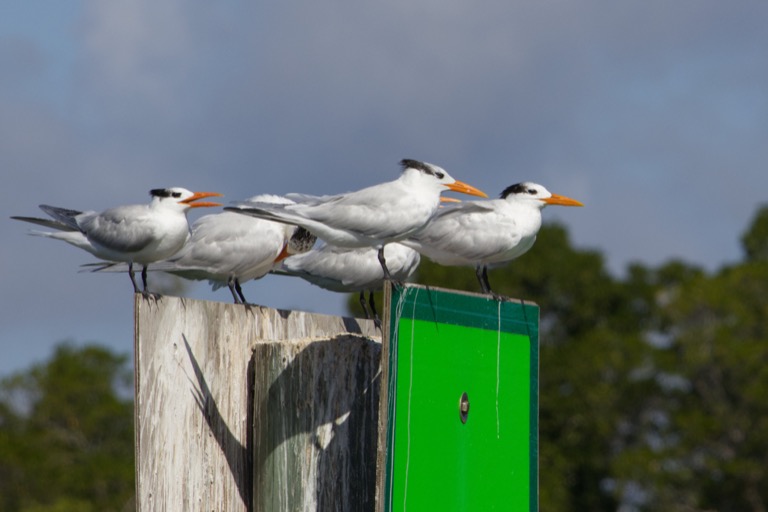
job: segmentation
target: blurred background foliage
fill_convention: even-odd
[[[0,510],[31,512],[94,512],[132,510],[134,489],[133,374],[126,356],[113,354],[109,350],[93,345],[76,348],[67,343],[59,345],[49,361],[2,379],[0,383]]]
[[[670,261],[655,268],[633,263],[621,278],[611,275],[599,250],[575,249],[563,225],[545,224],[533,249],[517,261],[489,272],[492,287],[499,293],[536,302],[541,308],[540,391],[540,510],[545,511],[765,511],[768,507],[768,298],[768,205],[760,207],[741,238],[744,259],[711,273],[683,261]],[[96,346],[77,347],[62,343],[49,360],[0,380],[0,511],[61,512],[121,511],[134,509],[132,375],[128,357]],[[441,267],[423,259],[416,281],[424,284],[473,291],[479,291],[473,268]],[[357,293],[349,297],[350,312],[361,314]]]

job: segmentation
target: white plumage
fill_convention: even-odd
[[[170,257],[181,249],[189,236],[189,226],[186,215],[190,208],[222,206],[218,203],[196,201],[221,194],[209,192],[192,192],[183,188],[175,187],[163,189],[154,189],[149,192],[152,197],[150,204],[120,206],[100,212],[88,211],[83,212],[45,205],[39,207],[54,220],[18,216],[12,218],[56,229],[55,232],[33,232],[32,234],[60,240],[87,251],[103,260],[128,263],[130,276],[135,292],[139,292],[133,273],[133,263],[142,264],[143,293],[148,293],[146,282],[146,269],[149,264]]]
[[[318,247],[305,253],[291,256],[282,261],[275,272],[299,277],[322,288],[336,292],[360,292],[360,301],[363,308],[369,316],[377,317],[372,292],[382,288],[385,277],[377,256],[378,251],[374,248],[362,248],[352,249],[323,244]],[[390,243],[383,248],[388,268],[394,280],[405,281],[411,276],[421,260],[418,252],[398,243]],[[369,294],[370,313],[366,305],[364,294],[367,290]]]
[[[475,266],[479,283],[485,293],[492,293],[487,274],[487,267],[505,263],[522,255],[532,247],[542,223],[541,210],[548,204],[568,206],[582,206],[582,203],[566,197],[551,193],[544,187],[535,183],[523,182],[509,187],[502,192],[500,199],[481,201],[468,201],[442,209],[427,226],[402,243],[414,249],[439,264],[450,266]]]
[[[451,177],[444,169],[434,165],[413,160],[402,160],[402,175],[396,180],[340,195],[319,197],[295,194],[290,196],[297,203],[288,205],[274,205],[246,202],[224,209],[271,220],[301,226],[331,245],[349,248],[370,247],[378,249],[378,257],[386,278],[391,277],[385,262],[383,250],[384,245],[404,239],[426,225],[439,208],[441,192],[449,190],[486,197],[484,193]]]
[[[290,255],[309,250],[317,239],[302,228],[229,212],[222,212],[201,217],[192,224],[190,238],[182,249],[171,258],[154,263],[151,270],[167,272],[190,280],[208,280],[214,290],[224,286],[228,287],[236,303],[247,303],[241,287],[247,281],[263,277],[281,260]],[[250,201],[279,204],[288,204],[293,202],[283,197],[265,194],[253,197]],[[121,272],[126,270],[125,265],[109,265],[95,269],[99,271]]]

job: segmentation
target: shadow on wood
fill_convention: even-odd
[[[254,351],[255,386],[254,407],[254,497],[255,511],[280,510],[313,510],[362,511],[374,509],[376,470],[376,438],[378,415],[380,344],[358,336],[338,336],[325,341],[294,344],[274,343],[258,345]]]
[[[183,336],[185,345],[192,365],[197,382],[193,383],[192,394],[198,407],[204,418],[215,440],[224,454],[242,500],[244,504],[251,504],[250,494],[252,482],[252,436],[248,436],[248,440],[244,446],[233,433],[222,416],[198,363],[185,337]],[[252,395],[252,387],[248,387],[248,397]]]

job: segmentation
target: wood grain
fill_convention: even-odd
[[[372,502],[374,492],[380,334],[371,321],[171,297],[149,302],[137,293],[135,303],[135,325],[137,510],[144,512],[162,510],[224,511],[273,510],[328,510],[320,507],[344,496],[353,508],[333,507],[337,510],[366,510],[356,504]]]

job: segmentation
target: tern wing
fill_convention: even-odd
[[[476,213],[480,214],[485,213],[490,213],[495,211],[490,201],[468,201],[463,203],[450,204],[442,207],[435,216],[433,220],[436,220],[445,217],[449,217],[457,215]]]
[[[57,220],[49,219],[45,219],[33,217],[17,216],[11,216],[12,219],[31,223],[54,229],[60,231],[79,231],[79,229],[74,228],[67,224],[61,222]]]
[[[437,208],[439,201],[438,197],[425,200],[412,194],[397,183],[391,182],[360,190],[352,193],[336,196],[326,201],[310,205],[288,205],[286,209],[295,211],[306,217],[336,229],[348,231],[374,239],[384,239],[401,238],[425,224]]]
[[[47,205],[39,205],[39,208],[54,219],[68,226],[73,230],[80,231],[81,229],[78,224],[76,217],[84,212]]]
[[[263,275],[270,269],[284,244],[285,226],[261,219],[229,212],[223,212],[218,214],[205,216],[197,220],[192,228],[192,236],[184,248],[169,260],[180,268],[192,267],[210,269],[213,273],[232,274],[237,275],[242,281]]]
[[[156,239],[154,225],[151,216],[147,215],[147,208],[143,205],[134,205],[110,209],[100,214],[91,215],[79,218],[78,223],[91,242],[112,250],[127,252],[137,252],[145,248]]]
[[[112,262],[109,261],[105,262],[97,262],[84,264],[80,265],[81,269],[80,272],[111,272],[115,273],[122,272],[128,272],[129,268],[128,263],[122,262]]]
[[[452,265],[475,264],[515,246],[520,242],[521,234],[514,220],[499,215],[491,208],[485,208],[481,205],[472,205],[455,211],[442,213],[414,237],[405,244],[418,250],[431,259],[439,263]]]
[[[328,290],[338,292],[344,292],[361,291],[357,283],[360,270],[359,261],[350,261],[355,255],[360,253],[360,249],[347,250],[327,245],[322,245],[318,248],[308,252],[289,257],[282,261],[279,268],[275,273],[299,277],[315,285]]]
[[[285,195],[285,197],[297,203],[304,204],[316,204],[333,200],[340,196],[334,195],[328,195],[320,196],[307,194],[297,193],[290,193]]]

